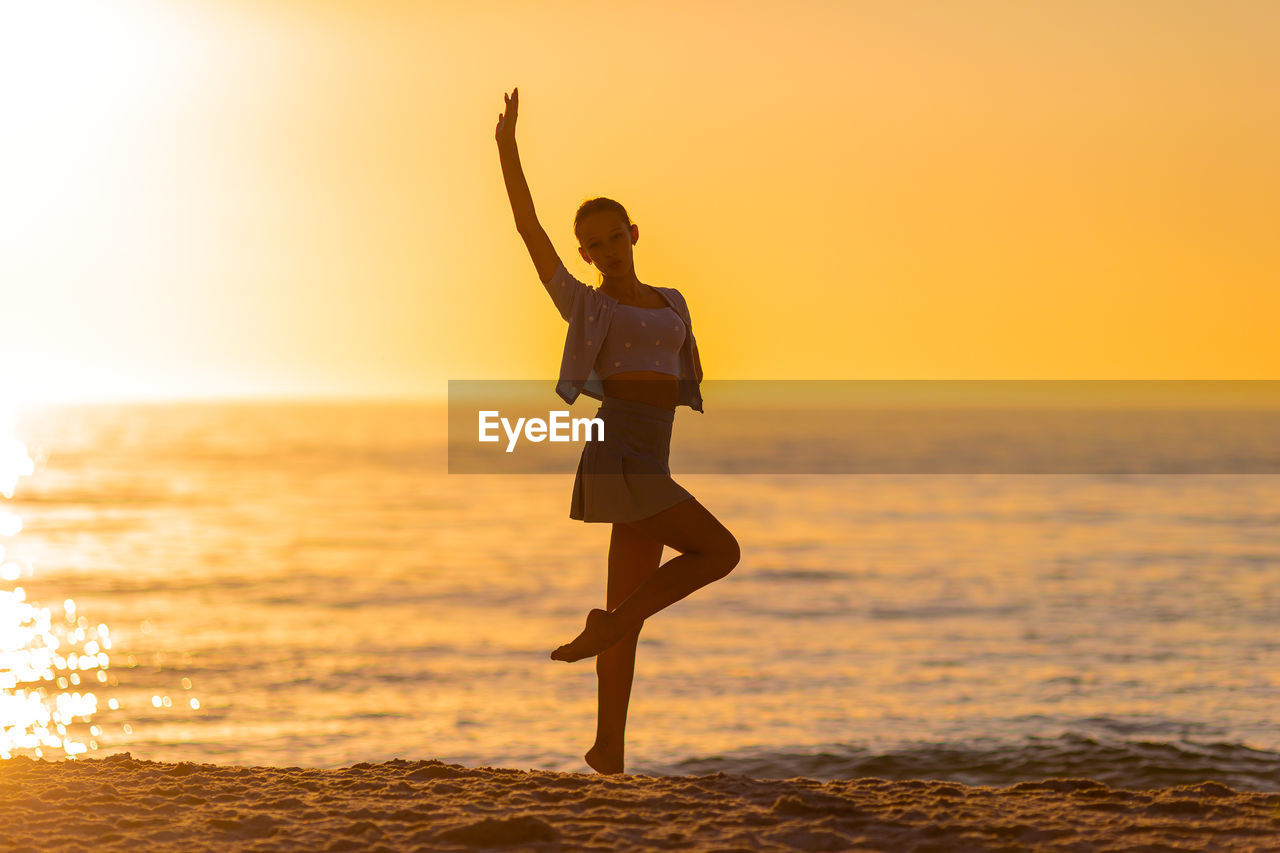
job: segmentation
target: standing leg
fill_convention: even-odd
[[[641,624],[620,641],[597,657],[596,668],[598,679],[598,723],[595,743],[583,758],[599,773],[622,773],[624,768],[625,726],[634,671],[636,651]],[[664,545],[626,524],[613,524],[608,558],[607,607],[613,609],[629,596],[658,567]]]

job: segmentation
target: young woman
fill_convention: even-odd
[[[603,402],[595,415],[604,421],[604,441],[586,443],[580,460],[570,510],[571,519],[612,524],[608,561],[607,609],[592,609],[579,636],[550,653],[553,659],[572,662],[595,656],[599,683],[598,724],[595,742],[583,758],[598,773],[622,773],[624,766],[624,734],[639,632],[646,618],[729,573],[739,561],[739,546],[733,534],[669,475],[668,453],[675,408],[683,404],[701,412],[701,369],[687,306],[677,290],[645,285],[636,277],[633,249],[640,232],[617,201],[598,197],[582,204],[573,222],[581,258],[603,273],[599,288],[589,287],[568,273],[538,220],[520,161],[514,136],[519,92],[514,88],[497,123],[496,136],[504,178],[517,226],[542,282],[570,327],[556,391],[570,404],[580,391]],[[659,566],[664,546],[680,554]]]

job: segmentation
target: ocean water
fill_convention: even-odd
[[[444,407],[436,404],[183,403],[22,410],[0,444],[0,548],[0,753],[54,756],[121,753],[155,760],[328,767],[405,758],[583,772],[595,725],[596,683],[593,662],[550,662],[548,651],[578,634],[588,608],[604,605],[608,528],[567,518],[573,472],[511,476],[446,474]],[[644,773],[742,773],[764,778],[930,778],[999,785],[1054,776],[1090,777],[1128,788],[1215,780],[1246,790],[1280,790],[1280,475],[909,474],[808,475],[680,474],[681,423],[692,416],[714,432],[714,417],[680,411],[672,463],[677,478],[736,533],[744,556],[734,573],[648,620],[641,637],[628,726],[628,771]]]

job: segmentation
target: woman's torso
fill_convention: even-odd
[[[621,398],[674,410],[677,404],[679,387],[677,377],[650,371],[626,371],[602,380],[605,396]]]
[[[619,302],[596,369],[601,373],[605,396],[618,397],[674,410],[679,398],[678,372],[680,346],[687,331],[680,317],[657,292],[651,290],[637,304]],[[658,370],[642,369],[640,363],[647,365],[651,358]],[[623,369],[604,375],[620,363]],[[617,358],[612,366],[600,362]]]

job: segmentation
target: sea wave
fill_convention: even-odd
[[[702,775],[721,772],[763,779],[787,779],[799,777],[827,780],[874,777],[892,780],[923,779],[952,781],[973,786],[1003,786],[1052,778],[1090,778],[1115,787],[1141,790],[1215,781],[1241,791],[1280,792],[1280,753],[1228,742],[1204,743],[1181,740],[1167,742],[1104,738],[1069,732],[1059,737],[1027,737],[1016,740],[905,744],[889,750],[876,750],[850,745],[832,745],[817,749],[755,752],[751,750],[686,759],[671,764],[632,768],[632,772],[660,775]]]

